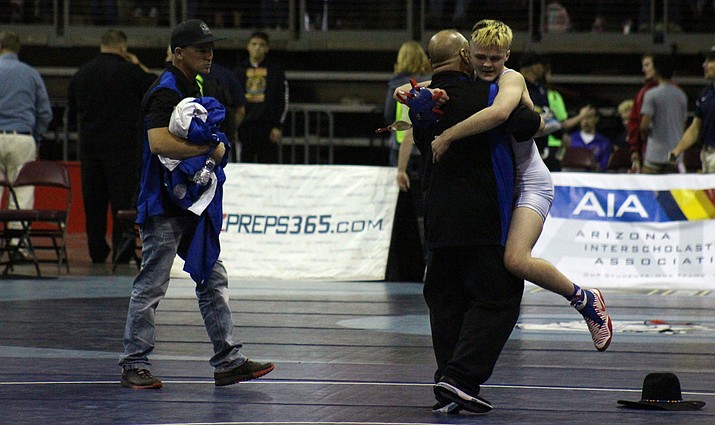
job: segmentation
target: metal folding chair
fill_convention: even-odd
[[[574,171],[595,172],[599,170],[599,165],[593,152],[587,148],[575,147],[570,147],[566,149],[563,159],[561,162],[561,167],[563,171]]]
[[[631,154],[630,150],[626,147],[622,147],[615,151],[610,155],[607,167],[605,172],[612,173],[626,173],[630,170],[632,163],[630,158]]]
[[[0,221],[2,225],[0,251],[0,260],[3,254],[7,254],[7,261],[0,263],[6,265],[2,275],[6,275],[21,260],[25,251],[29,257],[30,261],[34,263],[37,275],[41,275],[38,262],[57,262],[59,272],[64,264],[69,274],[69,266],[66,245],[66,232],[72,192],[69,171],[64,164],[52,161],[33,161],[24,165],[20,170],[14,182],[9,182],[5,175],[0,184],[8,189],[10,199],[18,206],[15,188],[30,186],[47,188],[51,193],[50,197],[57,206],[53,208],[41,209],[0,209]],[[52,251],[57,259],[44,259],[37,256],[38,251]],[[20,222],[20,227],[10,227],[11,222]]]
[[[21,261],[25,261],[25,255],[29,256],[34,265],[38,276],[42,275],[41,274],[38,261],[31,241],[29,237],[29,223],[34,217],[34,212],[30,210],[26,210],[10,209],[12,204],[17,207],[17,198],[10,181],[3,170],[0,174],[0,185],[3,191],[7,192],[6,201],[6,206],[0,209],[0,264],[5,266],[2,275],[5,276],[13,269],[13,265]],[[17,223],[20,227],[11,227],[10,222]]]

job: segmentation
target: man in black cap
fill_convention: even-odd
[[[173,204],[163,181],[163,167],[158,156],[179,160],[200,156],[211,157],[219,167],[228,151],[223,143],[193,144],[170,133],[168,126],[175,106],[184,98],[201,96],[195,75],[209,72],[213,56],[213,43],[219,40],[202,20],[188,20],[178,25],[171,34],[172,59],[164,72],[148,91],[142,103],[142,114],[144,118],[142,172],[137,211],[137,223],[141,226],[143,247],[143,267],[134,281],[123,341],[124,347],[119,363],[122,369],[121,386],[136,389],[162,388],[162,382],[151,374],[148,356],[154,349],[154,320],[156,307],[167,291],[172,264],[177,253],[185,259],[200,217]],[[215,386],[223,386],[260,377],[272,371],[275,366],[271,363],[260,363],[248,360],[239,350],[243,344],[233,338],[233,320],[229,305],[227,272],[219,258],[213,266],[209,277],[195,287],[199,306],[214,352],[210,362],[214,369]]]

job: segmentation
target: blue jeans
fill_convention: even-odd
[[[142,255],[142,269],[134,280],[123,341],[124,351],[120,358],[119,364],[124,369],[150,368],[148,357],[155,347],[155,310],[168,289],[171,268],[177,252],[184,253],[189,245],[198,221],[198,217],[189,216],[175,217],[156,216],[148,218],[141,228],[143,246]],[[214,353],[209,362],[218,373],[240,365],[247,360],[239,350],[243,344],[233,339],[233,329],[234,325],[230,309],[227,272],[220,259],[214,265],[211,276],[205,284],[195,286],[199,306],[208,335],[213,345]]]

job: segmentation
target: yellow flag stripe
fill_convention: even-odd
[[[715,207],[703,190],[674,189],[671,193],[674,199],[687,219],[693,221],[711,219],[715,218]]]

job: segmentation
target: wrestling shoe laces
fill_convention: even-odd
[[[594,344],[598,351],[605,351],[609,346],[613,336],[611,319],[606,310],[605,302],[601,293],[598,289],[590,289],[592,290],[583,289],[585,296],[571,302],[571,305],[579,311],[585,320],[591,335]]]

